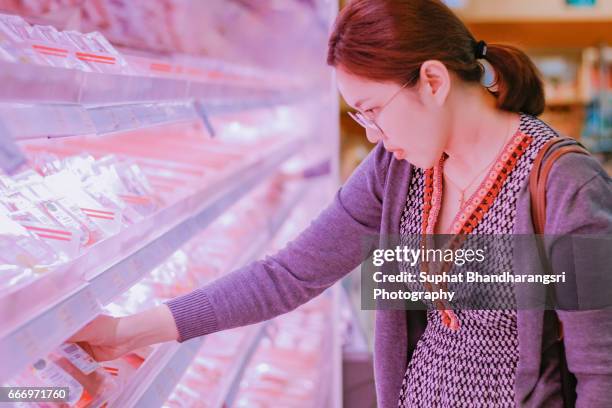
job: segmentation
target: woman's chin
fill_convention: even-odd
[[[392,153],[395,159],[398,160],[404,160],[406,156],[404,150],[397,150]]]
[[[404,159],[411,163],[413,165],[423,170],[431,168],[435,165],[436,161],[437,160],[428,160],[427,158],[421,157],[416,156],[416,157],[411,156],[409,157],[405,157]]]
[[[421,156],[413,154],[407,154],[405,150],[401,149],[391,151],[393,157],[397,160],[405,160],[415,166],[423,169],[427,169],[432,167],[436,164],[436,160]]]

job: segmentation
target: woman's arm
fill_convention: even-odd
[[[171,300],[165,305],[137,315],[116,319],[106,316],[98,318],[75,336],[72,340],[88,342],[99,347],[118,347],[121,341],[127,345],[119,349],[124,353],[135,347],[175,338],[181,341],[217,331],[262,321],[290,311],[318,295],[357,266],[364,259],[366,238],[379,234],[382,205],[382,197],[386,173],[391,157],[379,143],[336,194],[332,203],[296,238],[275,254],[249,264],[205,286],[183,296]],[[87,335],[113,330],[120,334],[116,336]],[[169,310],[172,319],[167,319]]]
[[[167,305],[161,305],[137,314],[121,318],[104,315],[99,316],[72,337],[67,341],[80,343],[96,360],[101,361],[113,360],[129,352],[149,345],[178,339],[178,332],[172,315]]]
[[[570,310],[556,310],[562,324],[566,356],[569,370],[577,377],[577,407],[612,407],[612,296],[612,269],[605,259],[610,259],[609,249],[604,248],[612,236],[612,180],[593,159],[585,156],[571,154],[563,158],[553,167],[547,188],[547,231],[558,235],[550,250],[552,264],[569,271],[575,281],[572,290],[557,295],[562,306],[566,305]]]
[[[274,255],[252,263],[221,278],[202,288],[168,302],[177,324],[181,341],[216,331],[259,322],[290,311],[318,295],[357,266],[364,258],[364,238],[379,234],[382,205],[382,194],[386,172],[390,158],[380,143],[356,170],[352,176],[336,194],[332,203],[295,239]]]

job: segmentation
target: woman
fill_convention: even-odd
[[[71,340],[88,342],[96,359],[112,359],[130,350],[157,342],[190,338],[267,319],[289,311],[317,295],[348,273],[362,261],[361,236],[380,234],[528,234],[534,232],[529,211],[528,177],[535,154],[556,133],[536,117],[544,108],[543,88],[533,63],[518,48],[477,42],[461,21],[440,0],[356,0],[341,11],[329,41],[328,63],[336,69],[338,88],[348,104],[358,110],[350,115],[365,128],[368,140],[377,145],[338,192],[334,200],[301,235],[276,254],[250,264],[202,288],[149,311],[123,318],[98,317]],[[472,311],[428,310],[426,329],[420,328],[421,311],[379,310],[376,315],[375,368],[378,401],[380,407],[411,406],[563,406],[557,359],[549,357],[550,331],[541,311],[520,311],[483,315]],[[612,230],[612,182],[593,158],[570,153],[555,164],[547,186],[548,207],[546,232],[609,234]],[[564,329],[568,366],[577,378],[577,405],[592,407],[612,406],[612,321],[609,310],[558,313]],[[476,224],[463,222],[479,210]],[[485,195],[491,198],[486,204],[478,200]],[[481,365],[483,352],[491,359]]]

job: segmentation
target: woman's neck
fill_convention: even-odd
[[[516,132],[519,124],[519,114],[507,112],[496,109],[494,96],[481,87],[465,89],[461,96],[457,95],[460,99],[456,104],[457,108],[453,113],[453,124],[445,153],[449,156],[445,162],[445,172],[458,186],[465,186],[491,163],[511,136]]]

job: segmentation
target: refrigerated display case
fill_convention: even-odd
[[[336,287],[294,313],[279,319],[182,343],[168,343],[140,350],[113,361],[98,363],[80,346],[65,341],[98,314],[130,314],[187,292],[281,247],[318,213],[337,188],[337,100],[331,75],[320,56],[335,7],[332,1],[287,2],[286,7],[267,1],[252,9],[242,1],[201,3],[184,0],[152,2],[100,1],[28,1],[0,2],[0,169],[0,384],[14,386],[62,386],[71,390],[67,407],[191,406],[196,399],[201,406],[237,406],[256,399],[261,406],[271,405],[276,397],[300,406],[340,406],[340,358],[339,319],[325,319],[340,312]],[[323,161],[331,162],[329,175],[315,179],[288,182],[280,192],[276,177],[281,172],[295,171]],[[281,387],[272,373],[297,369],[305,378],[291,387]],[[318,29],[300,47],[290,42],[301,33],[289,30],[293,25]],[[303,367],[284,367],[283,354],[304,355]],[[231,16],[245,24],[233,32]],[[25,403],[21,406],[57,406],[47,402]],[[216,22],[206,31],[199,18]],[[269,38],[284,47],[270,47]],[[287,32],[286,39],[279,35],[279,26]],[[270,367],[267,378],[261,367]]]

